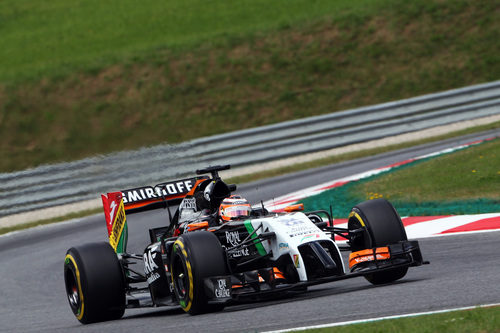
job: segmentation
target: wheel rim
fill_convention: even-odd
[[[66,290],[67,296],[70,306],[72,310],[75,314],[78,314],[81,306],[81,300],[80,295],[78,289],[76,277],[72,269],[67,269],[66,272]]]
[[[358,219],[358,218],[354,217],[350,217],[348,222],[348,226],[349,230],[352,230],[364,228],[365,232],[363,236],[359,236],[354,239],[350,239],[350,246],[352,251],[356,251],[364,249],[369,247],[369,244],[367,244],[367,240],[364,238],[369,237],[368,233],[365,226],[364,227]]]
[[[187,289],[189,285],[188,274],[187,276],[184,263],[182,259],[177,254],[174,259],[172,271],[173,271],[174,288],[177,294],[180,299],[185,299],[188,291]]]

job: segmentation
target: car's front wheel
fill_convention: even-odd
[[[352,251],[381,247],[407,240],[407,236],[400,217],[390,202],[384,199],[376,199],[363,202],[353,208],[348,221],[348,230],[363,230],[363,233],[352,241],[351,245]],[[367,275],[364,276],[371,284],[383,284],[395,281],[405,276],[409,267],[398,267],[380,272]]]
[[[173,246],[171,258],[171,271],[175,296],[178,300],[183,310],[191,314],[197,314],[222,310],[224,306],[223,304],[208,304],[208,298],[205,293],[204,280],[207,277],[227,275],[227,271],[224,252],[218,239],[213,233],[204,231],[199,231],[181,235],[175,242]]]

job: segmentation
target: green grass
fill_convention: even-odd
[[[353,188],[354,192],[364,193],[367,198],[373,194],[385,197],[391,200],[420,202],[425,201],[437,201],[460,200],[488,198],[498,200],[500,184],[500,140],[497,139],[472,148],[462,150],[455,153],[449,154],[420,163],[412,167],[402,168],[397,172],[391,172],[368,182],[363,183]]]
[[[500,332],[500,306],[480,308],[443,313],[388,320],[383,320],[365,323],[318,329],[311,329],[297,332],[320,333],[334,332],[337,333],[356,333],[361,332],[372,333],[397,333],[402,332],[411,333],[416,332],[421,333],[425,332],[460,333],[496,333]]]
[[[209,135],[404,98],[499,79],[500,67],[498,6],[496,2],[400,0],[342,1],[210,1],[149,1],[145,4],[128,1],[87,1],[65,2],[61,0],[47,2],[5,0],[0,5],[0,65],[0,156],[0,173],[23,169],[47,163],[73,160],[89,156],[162,143],[172,143]]]
[[[72,1],[54,0],[49,2],[5,0],[0,5],[2,23],[0,41],[5,51],[0,54],[0,61],[3,65],[0,71],[0,81],[17,81],[24,78],[36,79],[45,76],[49,77],[77,69],[92,70],[111,64],[124,61],[133,61],[138,57],[147,57],[160,49],[175,48],[191,48],[205,41],[212,43],[217,37],[224,36],[236,37],[257,31],[289,26],[301,21],[334,13],[353,6],[349,0],[327,1],[287,0],[266,1],[262,0],[216,1],[187,0],[181,1],[170,0],[162,1],[149,0],[139,3],[130,0],[114,1]],[[358,11],[366,11],[372,1],[368,1],[364,5],[356,4]]]
[[[333,216],[345,218],[356,204],[363,201],[376,198],[386,198],[392,203],[401,216],[412,216],[489,213],[500,212],[500,201],[498,197],[498,188],[500,188],[500,138],[455,152],[436,157],[421,160],[395,168],[387,172],[341,186],[302,200],[307,210],[328,209],[332,204]]]

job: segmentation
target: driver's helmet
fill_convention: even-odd
[[[224,199],[221,203],[219,207],[219,215],[223,223],[237,218],[250,216],[251,207],[248,201],[244,198],[238,195],[232,195],[229,197]]]

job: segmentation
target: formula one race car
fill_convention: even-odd
[[[217,166],[197,171],[197,177],[111,193],[102,196],[110,243],[93,243],[70,248],[67,252],[64,265],[64,275],[67,295],[71,309],[79,321],[83,324],[121,318],[126,308],[177,305],[192,315],[221,310],[228,304],[237,300],[254,299],[269,297],[292,290],[306,290],[308,286],[344,279],[363,276],[372,284],[385,284],[404,277],[409,267],[424,264],[417,241],[408,241],[401,219],[391,204],[383,199],[366,201],[353,208],[348,220],[348,228],[335,227],[330,213],[326,211],[301,212],[303,205],[289,206],[283,213],[269,212],[261,205],[252,208],[244,198],[230,194],[236,190],[236,186],[226,184],[219,176],[218,172],[230,166]],[[127,228],[126,215],[156,208],[167,208],[170,224],[164,227],[149,229],[151,244],[146,247],[143,254],[127,253]],[[345,271],[340,249],[349,251],[349,273]],[[335,234],[345,238],[347,246],[339,246],[334,240]],[[144,265],[143,272],[133,266],[142,261]],[[170,207],[174,204],[179,206],[172,216]]]

